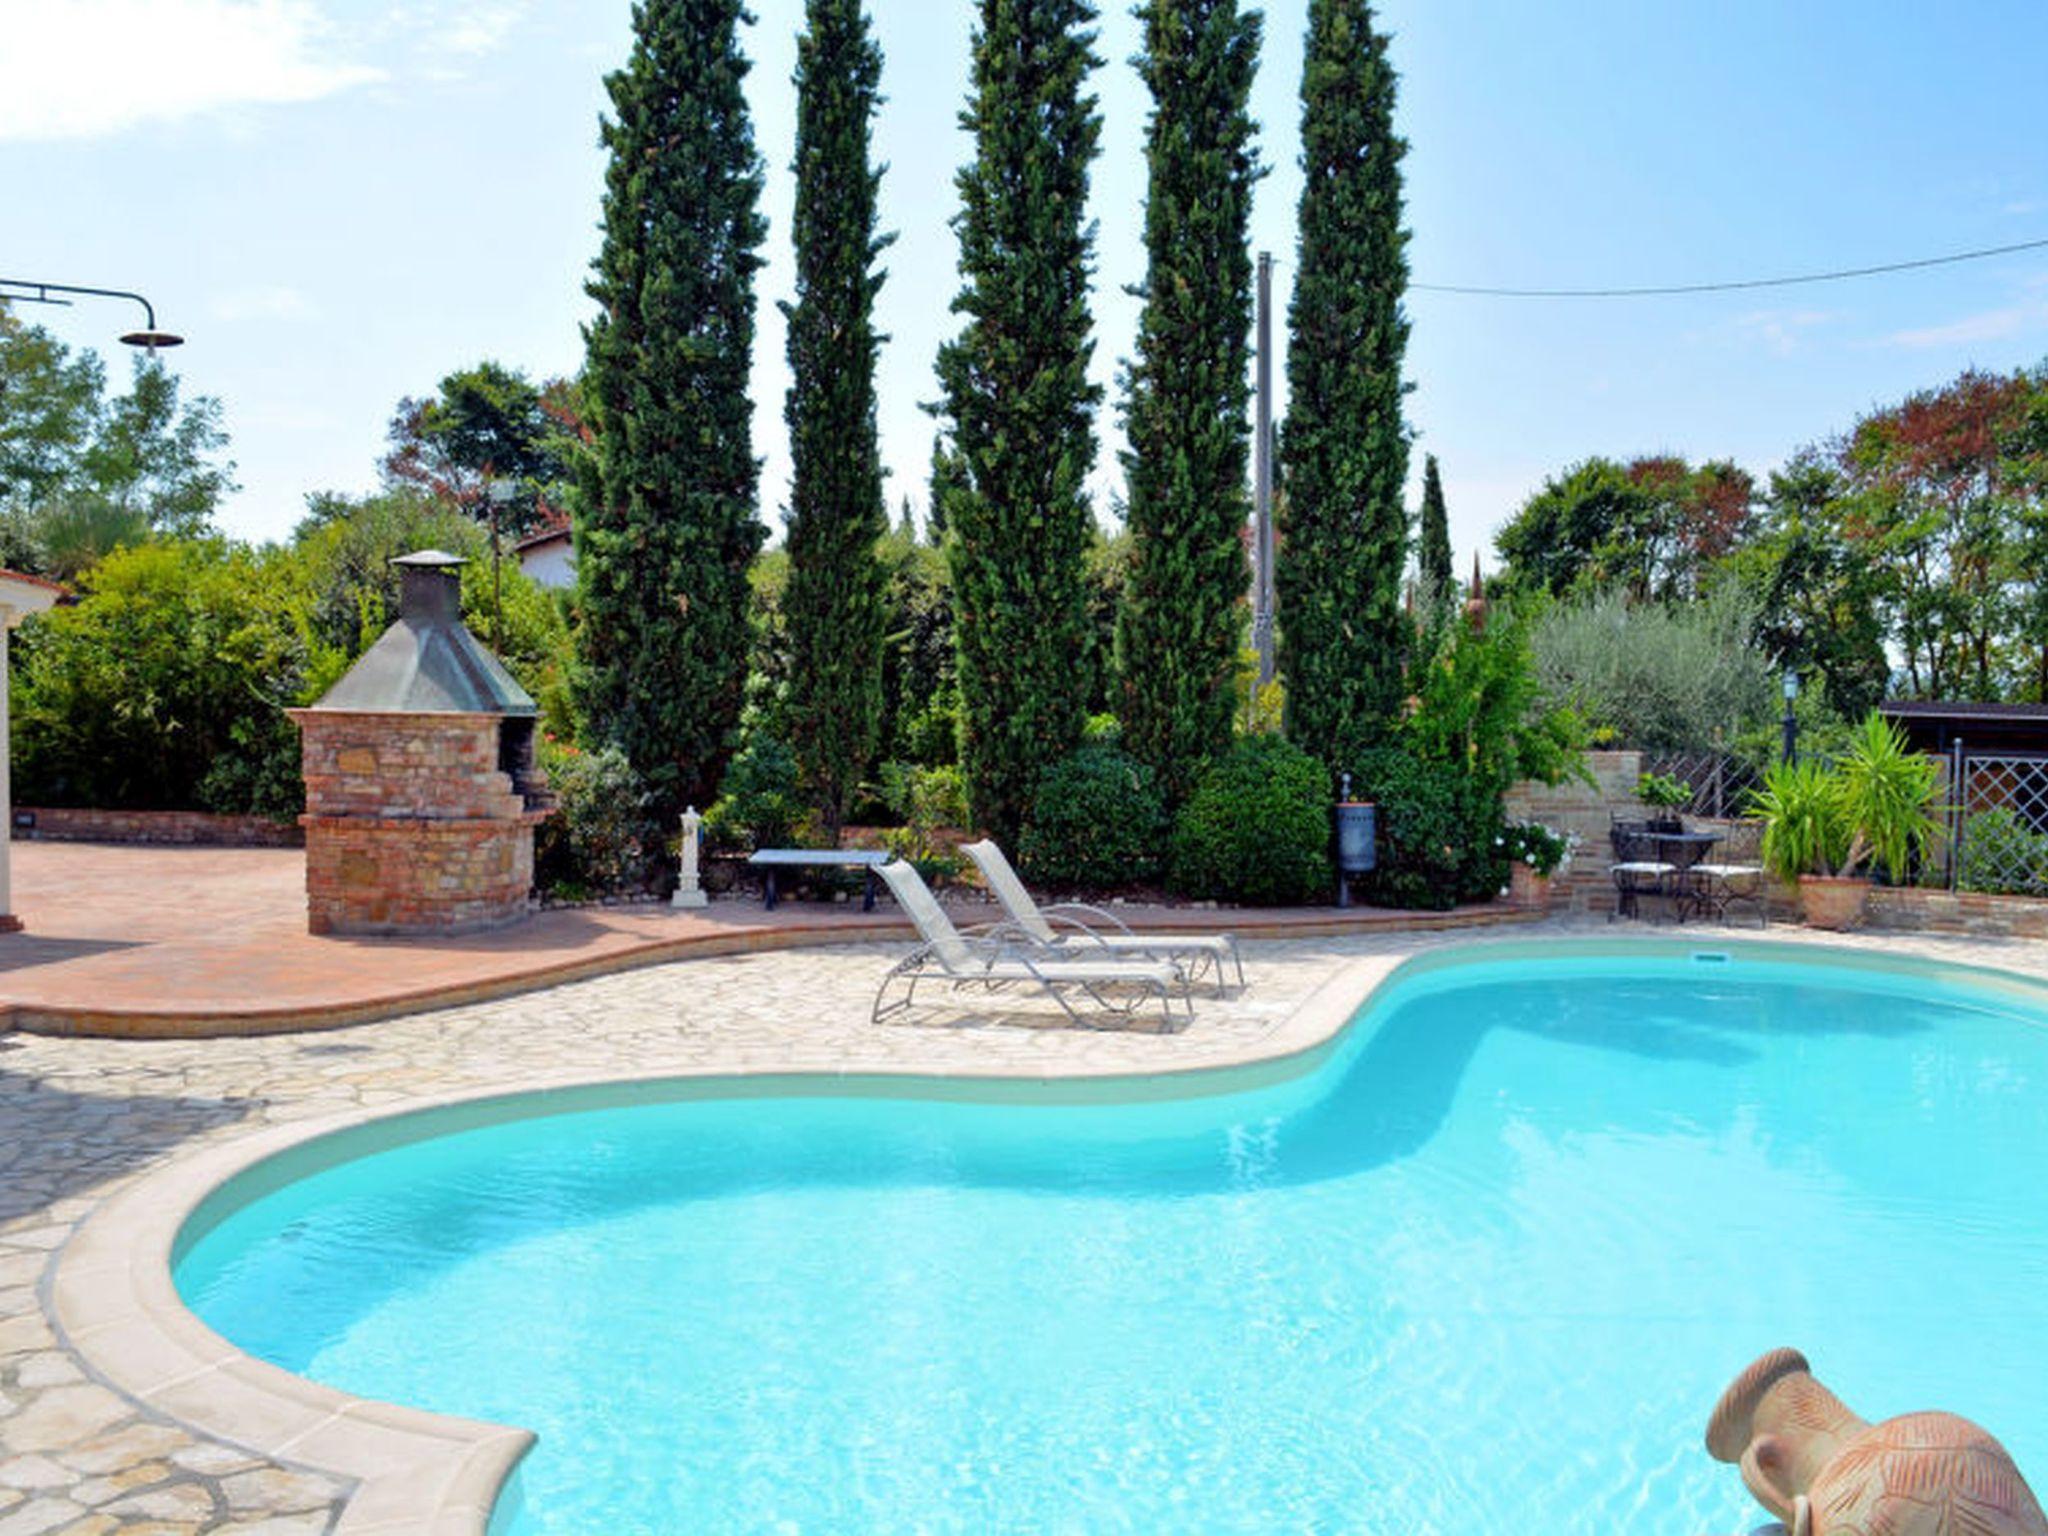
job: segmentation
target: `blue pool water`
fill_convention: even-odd
[[[1470,965],[1399,984],[1310,1076],[1257,1091],[1143,1104],[948,1102],[897,1096],[693,1099],[523,1119],[375,1151],[255,1198],[197,1239],[176,1268],[180,1290],[207,1323],[249,1351],[346,1391],[534,1428],[540,1436],[501,1523],[515,1536],[645,1532],[1737,1532],[1760,1524],[1735,1475],[1702,1450],[1704,1419],[1727,1380],[1763,1348],[1792,1343],[1867,1418],[1938,1405],[1997,1432],[2038,1487],[2048,1480],[2048,1029],[1995,996],[1809,968],[1679,959]]]

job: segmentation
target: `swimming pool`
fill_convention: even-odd
[[[178,1288],[202,1319],[247,1351],[347,1391],[538,1430],[497,1527],[512,1536],[631,1531],[1743,1531],[1759,1523],[1735,1476],[1700,1448],[1705,1417],[1728,1378],[1766,1347],[1792,1343],[1866,1417],[1939,1405],[1989,1426],[2038,1482],[2048,1458],[2038,1387],[2048,1360],[2047,1032],[2016,994],[1958,989],[1920,976],[1783,962],[1762,946],[1725,961],[1680,953],[1434,961],[1394,981],[1305,1076],[1244,1092],[1136,1099],[1131,1084],[1047,1093],[989,1086],[737,1097],[671,1087],[639,1103],[509,1120],[376,1149],[202,1214],[175,1265]]]

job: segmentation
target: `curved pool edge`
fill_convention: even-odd
[[[293,1176],[346,1159],[357,1138],[396,1131],[406,1140],[524,1114],[553,1114],[648,1098],[906,1090],[980,1096],[1007,1089],[1047,1101],[1115,1089],[1116,1098],[1204,1094],[1263,1084],[1310,1071],[1366,998],[1406,961],[1402,956],[1379,956],[1345,963],[1281,1020],[1250,1056],[1217,1054],[1141,1075],[1090,1067],[1056,1077],[996,1062],[985,1072],[849,1072],[823,1064],[751,1071],[726,1068],[625,1078],[571,1074],[521,1085],[424,1096],[405,1103],[275,1125],[173,1159],[114,1193],[85,1218],[58,1253],[45,1281],[44,1306],[60,1338],[99,1379],[145,1407],[209,1438],[354,1484],[332,1536],[486,1536],[501,1489],[534,1441],[532,1432],[355,1396],[311,1381],[244,1353],[203,1324],[185,1305],[173,1282],[173,1263],[207,1206],[262,1169],[299,1162]]]
[[[1473,965],[1527,959],[1720,957],[1881,972],[1986,991],[2048,1013],[2048,983],[2019,973],[1916,956],[1786,941],[1616,936],[1600,938],[1482,940],[1344,962],[1259,1041],[1150,1071],[1089,1067],[1056,1076],[996,1062],[986,1071],[848,1071],[820,1063],[748,1070],[719,1068],[631,1077],[574,1075],[498,1088],[425,1096],[406,1103],[275,1125],[174,1159],[122,1188],[86,1217],[57,1255],[45,1281],[44,1305],[60,1337],[101,1380],[153,1411],[208,1437],[353,1484],[333,1536],[487,1536],[499,1494],[535,1439],[526,1429],[469,1420],[338,1392],[250,1356],[205,1326],[176,1293],[172,1266],[197,1232],[268,1188],[354,1157],[365,1144],[384,1146],[488,1123],[661,1099],[863,1093],[1071,1102],[1201,1096],[1265,1086],[1312,1072],[1341,1041],[1347,1025],[1391,985]]]

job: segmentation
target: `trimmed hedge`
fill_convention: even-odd
[[[1162,793],[1153,770],[1111,743],[1084,745],[1042,773],[1019,845],[1022,874],[1034,883],[1095,888],[1118,887],[1155,881],[1160,875],[1168,824]]]
[[[1330,892],[1333,871],[1329,855],[1333,793],[1331,776],[1325,765],[1279,736],[1244,737],[1206,769],[1176,821],[1172,849],[1172,880],[1176,889],[1191,896],[1266,905],[1299,904]]]

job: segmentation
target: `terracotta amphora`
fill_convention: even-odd
[[[1738,1464],[1748,1490],[1798,1536],[2048,1536],[2048,1521],[2011,1458],[1995,1438],[1967,1420],[1946,1413],[1914,1412],[1871,1425],[1854,1414],[1810,1374],[1808,1362],[1797,1350],[1777,1348],[1752,1363],[1725,1391],[1709,1422],[1706,1445],[1715,1459]]]

